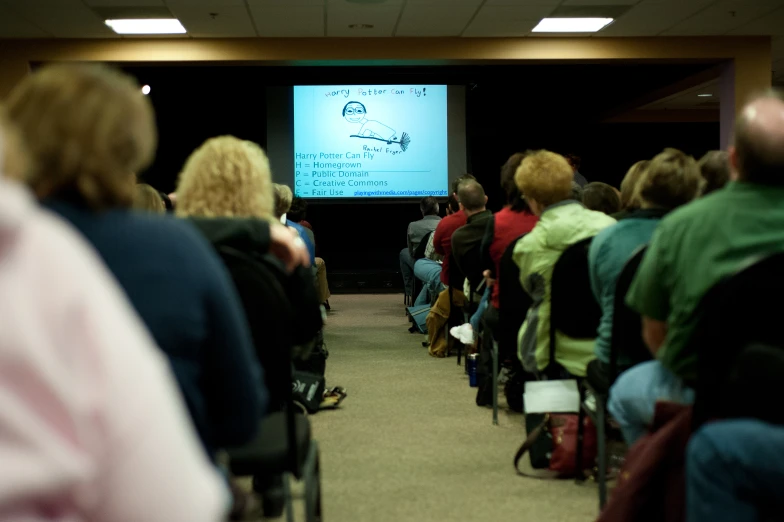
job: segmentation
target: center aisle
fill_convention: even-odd
[[[524,436],[522,416],[501,411],[498,427],[491,424],[491,410],[474,405],[475,389],[468,386],[467,378],[455,358],[433,359],[421,345],[423,335],[408,334],[401,295],[335,295],[330,300],[333,310],[329,315],[325,335],[328,351],[327,384],[344,386],[349,394],[339,410],[320,412],[312,417],[315,435],[321,447],[324,509],[325,521],[356,522],[454,522],[488,520],[536,520],[565,522],[594,520],[597,512],[597,493],[593,483],[577,486],[572,480],[545,481],[517,476],[511,461]]]

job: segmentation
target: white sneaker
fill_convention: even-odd
[[[465,323],[461,325],[450,329],[450,334],[464,344],[473,344],[474,340],[474,336],[473,329],[470,323]]]

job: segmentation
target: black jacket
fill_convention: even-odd
[[[491,211],[485,210],[471,216],[467,220],[467,224],[455,231],[452,237],[452,256],[460,270],[470,282],[472,288],[476,289],[483,278],[482,274],[484,269],[482,265],[480,247],[485,234],[487,224],[493,215]]]
[[[278,260],[268,254],[270,243],[269,224],[262,220],[250,218],[191,218],[192,222],[210,242],[226,264],[242,301],[253,338],[257,356],[267,376],[267,385],[270,395],[270,410],[278,408],[291,386],[291,372],[292,346],[309,343],[323,326],[312,270],[300,267],[292,275],[287,274]]]

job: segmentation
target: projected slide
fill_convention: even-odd
[[[332,86],[294,86],[294,194],[304,198],[364,198],[446,196],[448,184],[447,107],[447,87],[443,85],[404,85]]]

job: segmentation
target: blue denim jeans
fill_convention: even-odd
[[[400,251],[399,258],[400,268],[403,279],[405,295],[412,295],[414,284],[414,261],[407,247]]]
[[[684,385],[682,380],[655,360],[639,364],[622,373],[611,388],[608,403],[608,410],[619,424],[625,440],[630,446],[648,432],[653,420],[656,401],[661,400],[685,404],[691,404],[694,400],[694,393],[692,389]]]
[[[687,449],[686,462],[687,522],[745,522],[779,520],[784,506],[784,427],[773,425],[754,419],[733,419],[706,424],[692,436]]]
[[[475,334],[475,336],[478,335],[479,329],[479,324],[486,309],[488,305],[491,292],[491,288],[487,287],[485,290],[479,303],[476,312],[472,316],[469,321]]]
[[[440,278],[442,268],[441,264],[429,259],[418,259],[414,264],[414,275],[425,284],[416,299],[414,305],[417,306],[429,304],[432,297],[438,295],[441,291],[443,287]]]

